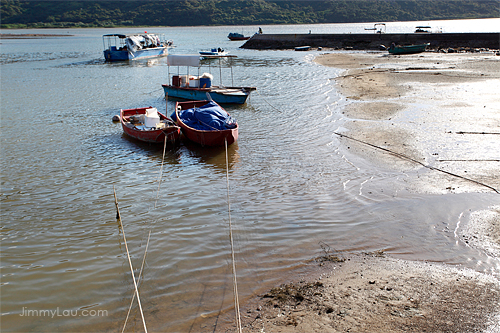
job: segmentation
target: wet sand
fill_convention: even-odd
[[[345,69],[343,75],[332,78],[345,98],[341,107],[347,121],[339,136],[343,150],[384,168],[400,171],[409,175],[405,190],[434,194],[480,192],[500,191],[500,98],[497,91],[500,86],[500,58],[492,53],[480,54],[450,54],[428,53],[397,57],[379,53],[327,53],[316,58],[319,64]],[[325,253],[324,257],[316,259],[317,267],[307,278],[294,277],[242,305],[242,325],[245,332],[500,332],[500,283],[498,277],[448,265],[400,260],[388,257],[383,253],[355,254]],[[483,211],[472,212],[469,223],[457,233],[468,244],[483,251],[493,258],[500,259],[500,193],[499,205]],[[234,314],[226,313],[216,327],[206,327],[207,331],[235,332]]]
[[[437,264],[399,260],[387,258],[381,253],[344,256],[344,261],[329,265],[327,271],[314,280],[304,280],[279,286],[262,295],[259,301],[243,311],[243,332],[420,332],[499,332],[500,328],[498,311],[500,295],[500,286],[494,277],[468,270],[462,270]]]
[[[382,53],[325,54],[317,58],[317,62],[324,65],[349,69],[342,76],[334,79],[339,89],[346,98],[343,111],[347,119],[345,134],[350,137],[414,159],[413,161],[378,151],[360,142],[344,138],[344,143],[353,152],[379,165],[390,168],[399,167],[400,172],[420,168],[424,165],[450,173],[426,172],[414,178],[408,186],[412,191],[428,193],[491,192],[500,191],[499,162],[500,116],[500,99],[496,91],[500,88],[500,58],[493,53],[476,54],[468,53],[454,54],[428,53],[395,57]]]

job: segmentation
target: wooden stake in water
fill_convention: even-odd
[[[139,307],[145,332],[147,333],[147,329],[145,321],[142,307],[141,303],[138,289],[130,256],[126,239],[125,233],[120,215],[115,188],[113,185],[115,204],[117,211],[117,217],[120,223],[120,224],[122,231],[125,246],[132,277],[134,283],[135,293],[136,294]]]

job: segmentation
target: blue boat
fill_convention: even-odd
[[[168,53],[168,47],[172,45],[172,41],[165,41],[162,37],[164,35],[150,34],[146,33],[142,34],[129,35],[117,34],[111,34],[103,35],[104,57],[106,61],[123,61],[157,57],[166,56]]]
[[[201,75],[189,75],[189,67],[196,67],[199,74],[200,70],[200,57],[197,55],[168,55],[167,60],[169,71],[169,83],[162,85],[165,96],[183,99],[191,101],[203,100],[207,100],[207,93],[210,97],[209,98],[217,103],[226,104],[244,104],[252,91],[257,89],[254,87],[241,87],[218,85],[212,85],[213,77],[210,73],[204,73]],[[187,67],[186,75],[174,75],[170,76],[170,66],[174,66],[178,68],[181,66]]]
[[[243,34],[237,33],[229,33],[228,37],[231,41],[235,41],[246,40],[250,39],[250,36],[244,36]]]

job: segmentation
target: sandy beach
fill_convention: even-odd
[[[500,58],[493,53],[469,53],[447,54],[429,52],[405,56],[390,56],[381,52],[360,52],[356,53],[326,53],[316,58],[316,63],[345,70],[340,76],[331,78],[345,99],[341,106],[346,121],[338,136],[344,151],[382,167],[400,171],[408,175],[404,190],[432,194],[485,192],[498,193],[500,189],[500,73]],[[500,283],[498,277],[458,267],[436,263],[407,261],[389,257],[384,253],[325,253],[324,257],[316,258],[317,270],[307,277],[293,278],[242,305],[242,325],[245,332],[500,332]],[[472,213],[469,223],[458,231],[458,235],[470,246],[482,250],[498,262],[500,257],[500,193],[498,206]],[[228,312],[223,321],[228,325],[216,327],[216,332],[233,332],[235,327]]]

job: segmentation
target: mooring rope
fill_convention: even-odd
[[[157,203],[159,197],[160,185],[161,187],[162,174],[164,162],[168,137],[165,134],[162,159],[159,176],[158,182],[158,186],[155,200],[154,209],[156,209]],[[148,250],[151,233],[151,227],[148,234],[146,246],[141,266],[137,279],[137,283],[139,283],[142,276],[143,271]],[[130,315],[134,300],[135,300],[136,293],[134,291],[131,301],[127,315],[122,329],[122,333],[123,333],[125,329]],[[141,316],[142,314],[142,308],[141,310]],[[118,219],[118,214],[117,217]]]
[[[147,333],[147,329],[144,316],[141,302],[138,289],[130,256],[126,239],[125,232],[119,211],[118,203],[115,188],[113,185],[115,204],[117,211],[117,219],[119,220],[122,231],[125,246],[132,277],[134,284],[135,292],[140,310],[142,320],[145,332]]]
[[[495,192],[500,194],[498,190],[491,186],[477,181],[472,179],[455,174],[438,168],[427,165],[419,161],[400,153],[395,152],[390,150],[370,143],[357,139],[351,137],[337,132],[334,132],[336,135],[370,146],[387,152],[391,154],[399,157],[413,162],[421,165],[426,168],[437,171],[459,178],[466,180],[485,187],[489,188]]]
[[[233,287],[234,299],[236,316],[236,320],[237,332],[242,333],[241,319],[239,305],[239,301],[237,283],[236,266],[235,262],[234,247],[232,231],[232,227],[230,206],[229,183],[229,169],[227,139],[225,139],[226,166],[226,172],[227,194],[228,213],[229,219],[229,231],[231,250],[232,265],[233,281]]]
[[[162,178],[162,174],[165,156],[167,141],[167,134],[165,134],[164,140],[164,144],[163,151],[162,160],[161,164],[159,177],[158,181],[158,185],[157,192],[155,200],[154,209],[156,209],[157,203],[159,196],[160,187]]]
[[[262,98],[266,103],[276,110],[280,112],[282,112],[282,111],[274,106],[270,103],[262,96],[258,90],[255,91],[262,97]]]

